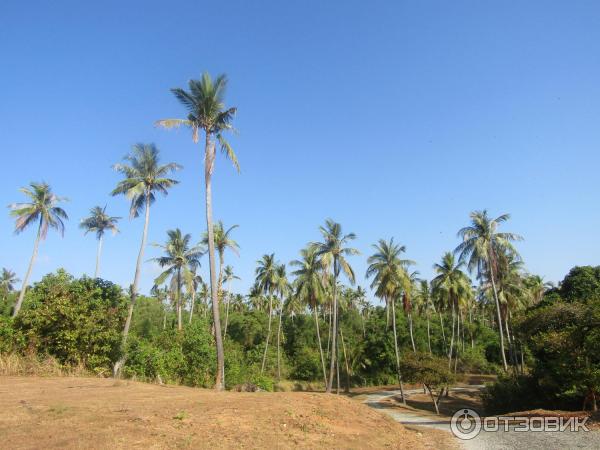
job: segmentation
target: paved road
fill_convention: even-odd
[[[600,431],[582,432],[517,432],[509,428],[509,431],[487,432],[483,431],[472,440],[460,440],[456,438],[457,442],[466,450],[503,450],[508,449],[549,450],[578,449],[600,449]],[[388,398],[401,395],[399,390],[386,390],[367,395],[364,403],[373,408],[383,412],[404,425],[438,429],[450,432],[450,420],[425,411],[405,410],[398,408],[392,408],[380,402]],[[421,388],[414,390],[405,390],[406,396],[422,392]],[[450,391],[456,391],[466,388],[454,388]],[[472,388],[481,388],[484,386],[472,386]]]

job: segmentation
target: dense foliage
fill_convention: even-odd
[[[120,287],[104,280],[85,277],[77,279],[61,270],[46,276],[29,290],[21,313],[14,320],[8,317],[12,297],[4,297],[1,309],[7,313],[0,320],[0,351],[52,356],[65,365],[82,365],[89,370],[108,375],[113,363],[121,357],[120,343],[122,327],[127,311],[127,298]],[[149,381],[209,387],[213,384],[216,358],[208,304],[200,299],[195,306],[195,313],[189,322],[189,309],[184,310],[182,330],[178,330],[177,302],[171,304],[159,295],[152,297],[139,297],[128,343],[124,376]],[[357,304],[354,289],[343,289],[340,296],[340,383],[342,387],[394,383],[396,374],[393,338],[386,323],[385,308]],[[231,306],[225,346],[226,353],[225,378],[230,388],[247,382],[269,390],[275,389],[277,382],[277,345],[272,345],[268,351],[265,371],[261,375],[261,365],[267,329],[268,311],[265,304],[249,299]],[[283,314],[281,329],[281,378],[322,385],[323,378],[313,315],[309,309]],[[497,370],[499,361],[497,354],[490,361],[486,357],[489,348],[496,345],[495,333],[478,317],[471,325],[474,341],[464,340],[459,367],[477,371]],[[405,315],[397,310],[398,339],[403,361],[413,353]],[[428,351],[426,318],[419,315],[414,318],[414,338],[420,355]],[[432,352],[443,357],[447,371],[446,351],[439,322],[431,321],[430,326]],[[330,351],[329,315],[327,308],[318,308],[318,317],[325,354]]]
[[[504,412],[514,410],[524,410],[539,407],[557,409],[597,408],[596,400],[600,389],[600,267],[574,267],[558,288],[549,290],[541,302],[525,311],[516,325],[516,333],[526,346],[530,356],[531,371],[526,374],[506,377],[489,389],[485,397],[487,409],[491,412]]]

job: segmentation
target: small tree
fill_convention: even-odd
[[[424,353],[418,353],[416,354],[407,354],[403,360],[403,373],[406,374],[407,379],[415,383],[423,384],[426,388],[431,398],[437,414],[440,415],[439,408],[440,402],[445,388],[456,381],[454,374],[450,371],[444,358],[437,357]]]

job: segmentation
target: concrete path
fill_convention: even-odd
[[[467,450],[492,450],[503,449],[553,450],[574,449],[600,449],[600,431],[582,432],[517,432],[509,428],[509,431],[487,432],[482,431],[472,440],[462,440],[455,438],[461,447]],[[450,419],[446,417],[441,417],[427,411],[400,408],[396,408],[381,402],[392,397],[400,396],[400,390],[384,390],[367,395],[363,402],[367,405],[386,414],[406,426],[413,426],[443,430],[450,433]],[[414,394],[422,393],[422,389],[404,390],[407,397]],[[466,388],[452,388],[451,391],[470,390],[474,388],[480,389],[484,387],[479,385]]]

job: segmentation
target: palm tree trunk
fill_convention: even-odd
[[[335,369],[337,344],[337,273],[338,275],[337,264],[338,264],[336,259],[334,259],[334,275],[332,291],[333,295],[333,313],[332,322],[331,345],[330,367],[329,382],[327,386],[326,392],[330,394],[333,386],[334,373]]]
[[[178,330],[181,331],[182,329],[182,310],[181,287],[181,274],[180,269],[178,269],[177,280],[177,312]]]
[[[130,302],[128,308],[128,312],[123,331],[121,346],[122,356],[115,364],[113,371],[113,375],[115,378],[119,376],[119,373],[126,360],[126,352],[125,354],[127,340],[132,319],[133,311],[137,295],[137,291],[141,274],[141,269],[145,247],[146,245],[149,221],[150,207],[150,193],[146,191],[145,218],[141,244],[137,259],[133,284],[131,290]]]
[[[37,256],[41,235],[42,219],[40,218],[38,229],[34,245],[33,251],[26,274],[23,280],[22,288],[21,288],[17,302],[15,305],[12,315],[13,318],[16,317],[20,310],[21,309],[24,298],[33,266]]]
[[[505,352],[504,339],[501,316],[500,305],[496,286],[495,281],[493,267],[493,261],[489,261],[489,269],[490,279],[493,289],[494,298],[496,306],[497,314],[498,326],[500,338],[500,348],[504,370],[507,371],[508,369]]]
[[[346,350],[345,343],[343,335],[343,331],[341,327],[340,328],[340,337],[342,345],[343,355],[345,363],[346,373],[346,378],[345,393],[349,393],[350,391],[350,374],[349,367]]]
[[[328,386],[327,385],[327,375],[325,365],[324,357],[321,340],[320,335],[319,323],[318,316],[317,308],[316,307],[312,310],[314,311],[314,316],[316,327],[317,339],[319,347],[321,361],[324,379],[324,387]]]
[[[212,195],[211,178],[215,156],[215,148],[210,138],[210,134],[206,132],[205,155],[205,193],[206,215],[207,232],[209,252],[209,261],[212,303],[214,335],[215,339],[217,358],[217,368],[215,384],[215,390],[222,391],[225,385],[224,374],[224,352],[221,331],[218,291],[215,269],[215,255],[214,236],[212,212]]]
[[[225,321],[224,330],[223,334],[225,339],[226,333],[227,335],[228,321],[230,305],[230,299],[231,301],[230,294],[229,289],[228,289],[228,293],[226,299],[226,314]],[[227,287],[230,288],[230,285]]]
[[[474,348],[474,343],[473,328],[472,323],[473,325],[472,314],[472,310],[473,309],[469,308],[469,318],[470,332],[471,344],[471,348]]]
[[[220,295],[222,291],[222,279],[223,281],[222,275],[224,260],[223,262],[224,256],[220,251],[219,253],[219,268],[218,283],[217,281],[218,287],[218,294]]]
[[[339,343],[339,339],[336,338],[336,395],[339,395],[340,391],[340,360]],[[338,325],[337,329],[339,330],[339,322]]]
[[[265,366],[268,348],[270,338],[271,334],[272,309],[272,295],[270,295],[269,298],[269,312],[268,325],[268,329],[263,357],[261,368],[261,375],[263,374]]]
[[[413,333],[413,328],[412,313],[408,311],[409,329],[410,335],[413,352],[416,353],[416,348]]]
[[[195,300],[196,294],[195,289],[194,289],[191,294],[191,303],[189,319],[189,324],[191,324],[192,323],[192,319],[195,306]]]
[[[102,248],[103,240],[103,235],[100,235],[98,242],[97,252],[96,261],[95,273],[94,278],[98,278],[100,265],[100,260]]]
[[[279,319],[277,335],[277,362],[278,382],[282,381],[281,380],[281,366],[280,345],[281,332],[282,318],[282,313],[283,307],[281,306],[279,310]],[[282,301],[283,303],[283,298]]]
[[[386,303],[386,329],[389,328],[389,321],[390,311],[389,304]]]
[[[457,317],[456,343],[455,350],[454,370],[455,374],[457,372],[457,368],[458,356],[460,345],[460,310],[459,308],[456,309],[459,309],[456,315]]]
[[[449,350],[448,355],[449,360],[448,367],[451,368],[453,349],[454,344],[455,328],[455,319],[456,321],[455,312],[455,308],[454,301],[453,299],[451,300],[452,306],[452,332]]]
[[[406,401],[405,396],[403,390],[403,385],[400,367],[400,361],[398,345],[397,336],[396,324],[395,303],[393,300],[391,304],[392,306],[392,321],[393,329],[394,345],[396,361],[397,374],[400,387],[401,395],[403,404],[406,405]]]
[[[446,342],[444,326],[443,319],[441,311],[441,307],[438,311],[440,321],[440,325],[442,334],[443,341],[444,351],[446,351],[447,344]]]
[[[431,344],[430,327],[430,322],[429,313],[426,314],[427,325],[427,329],[428,345],[429,353],[432,354]]]
[[[327,348],[326,353],[328,358],[329,358],[331,345],[332,331],[332,318],[333,314],[332,307],[333,309],[332,303],[330,303],[329,308],[329,314],[328,321],[329,319],[328,327]]]

